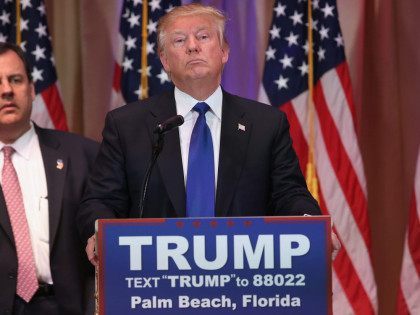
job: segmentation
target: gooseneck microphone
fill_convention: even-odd
[[[154,133],[163,134],[164,134],[173,129],[174,128],[178,127],[184,123],[184,119],[182,115],[177,115],[168,119],[162,123],[157,124],[154,130]]]
[[[157,136],[156,142],[152,145],[152,153],[150,161],[143,180],[140,199],[139,206],[139,218],[142,218],[144,209],[145,201],[147,193],[148,183],[154,166],[159,155],[162,150],[164,142],[164,135],[175,128],[180,126],[184,123],[184,119],[182,115],[177,115],[172,117],[161,123],[157,124],[153,131]]]

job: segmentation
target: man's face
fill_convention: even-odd
[[[162,51],[160,57],[165,70],[170,74],[171,79],[175,85],[181,88],[196,80],[202,80],[203,83],[213,85],[219,85],[224,64],[227,62],[229,53],[228,47],[222,47],[214,24],[208,16],[203,15],[180,17],[168,26],[166,40]]]
[[[35,97],[34,85],[29,80],[26,74],[24,65],[22,61],[14,51],[8,51],[0,55],[0,128],[11,127],[24,130],[30,127],[29,126],[32,104]]]

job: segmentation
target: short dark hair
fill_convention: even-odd
[[[13,43],[4,42],[0,42],[0,55],[1,55],[9,51],[14,51],[17,55],[22,61],[24,65],[25,71],[27,75],[29,81],[32,82],[32,69],[31,65],[26,57],[25,53],[20,47],[20,46]]]

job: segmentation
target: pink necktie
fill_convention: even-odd
[[[38,288],[38,282],[36,272],[34,259],[28,225],[24,207],[22,194],[16,172],[11,160],[14,149],[9,146],[3,147],[4,158],[4,162],[2,174],[2,187],[11,224],[15,242],[18,261],[18,265],[17,288],[16,292],[24,301],[29,302]]]

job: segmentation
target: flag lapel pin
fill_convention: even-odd
[[[239,123],[238,124],[238,130],[242,131],[246,131],[246,129],[245,125],[243,125]]]
[[[56,167],[57,169],[62,170],[64,166],[63,160],[61,159],[57,159],[56,164],[57,162]]]

